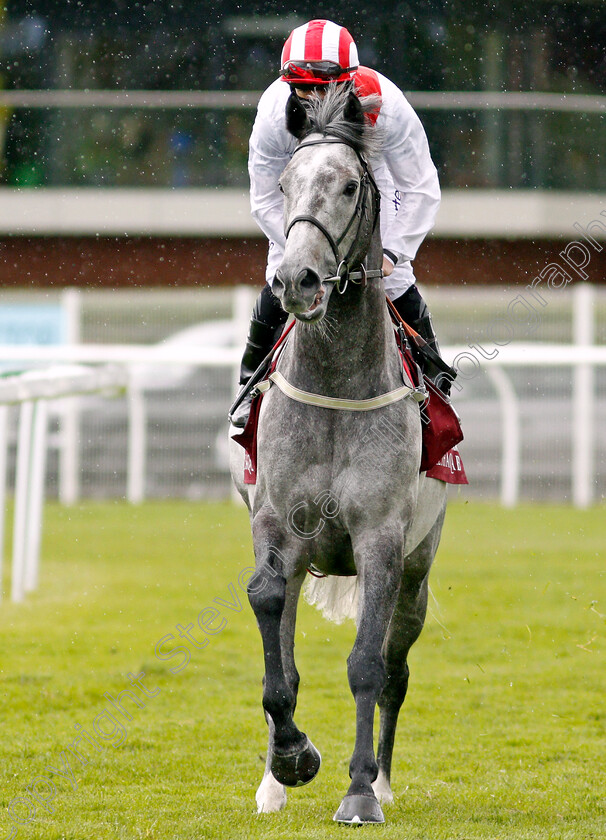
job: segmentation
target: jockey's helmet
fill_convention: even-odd
[[[281,78],[292,85],[298,87],[326,85],[332,82],[344,82],[352,79],[359,63],[356,44],[347,29],[328,20],[316,19],[294,29],[289,36],[284,45],[281,58]]]

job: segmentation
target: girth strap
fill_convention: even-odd
[[[257,385],[257,390],[262,393],[267,392],[273,383],[287,396],[293,400],[307,404],[330,409],[352,411],[369,411],[389,405],[410,396],[417,402],[423,402],[426,398],[426,392],[405,385],[393,391],[368,399],[357,400],[343,399],[311,393],[297,388],[289,383],[277,369],[268,378]]]

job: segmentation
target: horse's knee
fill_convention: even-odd
[[[347,668],[349,684],[354,697],[361,693],[367,692],[377,694],[384,685],[386,677],[386,670],[383,658],[380,653],[378,655],[354,648],[347,660]]]
[[[284,608],[286,593],[286,582],[283,577],[276,574],[273,569],[266,566],[258,569],[249,581],[247,589],[248,598],[252,608],[258,618],[263,616],[280,619]]]
[[[398,709],[402,706],[407,693],[409,678],[409,669],[406,662],[401,668],[397,665],[393,668],[389,667],[389,662],[388,662],[386,679],[380,696],[378,702],[380,707],[387,709],[391,708]]]

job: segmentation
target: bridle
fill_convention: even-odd
[[[375,229],[378,221],[380,208],[380,192],[366,160],[355,147],[346,141],[333,136],[325,136],[321,139],[309,140],[298,145],[292,155],[304,148],[321,144],[336,143],[349,146],[356,154],[363,170],[357,203],[349,222],[339,237],[335,239],[328,229],[316,217],[306,214],[297,216],[291,219],[287,227],[285,237],[287,238],[293,226],[299,222],[307,222],[319,229],[329,243],[336,262],[336,272],[334,276],[324,278],[322,282],[334,282],[337,290],[341,295],[345,292],[349,281],[365,284],[367,279],[382,277],[382,269],[367,271],[364,265],[360,263],[358,271],[352,271],[351,259],[358,242],[364,220],[366,216],[370,195],[374,213],[371,234]],[[346,254],[342,255],[340,246],[357,219],[358,221],[357,231]]]

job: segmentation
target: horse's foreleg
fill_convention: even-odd
[[[356,562],[360,583],[360,601],[357,636],[348,661],[348,675],[350,687],[356,703],[356,741],[350,765],[351,785],[333,819],[342,822],[384,822],[383,814],[372,787],[378,772],[373,743],[373,721],[376,704],[385,681],[385,667],[382,655],[382,646],[396,602],[401,575],[402,553],[402,536],[396,528],[393,533],[386,533],[356,549]]]
[[[294,659],[294,639],[297,608],[300,591],[305,576],[303,572],[302,574],[288,582],[286,590],[286,598],[280,628],[282,659],[286,681],[294,697],[293,712],[296,705],[299,681],[299,676]],[[266,715],[269,730],[267,759],[263,778],[256,793],[256,800],[259,813],[275,812],[281,810],[286,804],[286,791],[284,785],[276,780],[271,771],[271,766],[274,749],[274,736],[275,728],[272,718]]]
[[[383,649],[386,668],[386,681],[378,702],[380,710],[380,726],[377,757],[379,772],[373,786],[376,795],[380,802],[387,803],[393,801],[390,782],[393,749],[399,712],[406,696],[409,677],[407,658],[410,649],[419,636],[424,625],[427,607],[429,571],[438,546],[444,515],[443,510],[428,535],[404,561],[404,570],[396,607],[388,631]]]
[[[265,541],[265,546],[255,539],[255,551],[257,559],[257,569],[248,586],[249,599],[257,620],[262,638],[265,664],[265,674],[263,694],[263,708],[272,719],[274,726],[271,772],[277,781],[288,786],[297,786],[309,782],[317,773],[320,763],[320,756],[306,736],[296,726],[293,719],[295,696],[293,689],[288,683],[282,656],[280,629],[286,602],[287,582],[279,553]]]
[[[420,584],[416,580],[411,587],[405,577],[402,582],[397,606],[390,625],[384,649],[384,657],[386,668],[386,681],[378,701],[380,712],[380,725],[377,757],[379,773],[373,785],[373,789],[380,802],[387,803],[394,801],[390,784],[392,755],[399,712],[407,693],[409,674],[407,659],[410,648],[421,632],[425,616],[427,601],[427,576]]]

